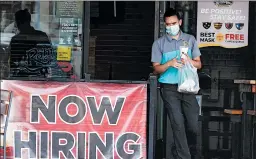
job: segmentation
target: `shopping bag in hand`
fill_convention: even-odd
[[[197,72],[197,68],[195,68],[189,60],[186,60],[184,66],[180,68],[179,67],[178,74],[178,92],[194,94],[197,94],[200,88],[199,87],[199,80]]]

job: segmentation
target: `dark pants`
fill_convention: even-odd
[[[181,93],[177,91],[177,85],[162,84],[161,87],[161,95],[164,103],[165,109],[166,110],[171,122],[171,126],[174,133],[169,135],[173,135],[174,141],[175,150],[173,156],[177,158],[178,159],[191,159],[191,156],[194,156],[197,150],[196,149],[196,145],[198,126],[199,107],[198,103],[194,94],[189,94]],[[168,131],[167,134],[168,136]]]

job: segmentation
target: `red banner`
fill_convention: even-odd
[[[11,81],[3,81],[1,84],[1,89],[8,90],[13,93],[7,128],[6,136],[7,158],[22,158],[26,159],[35,158],[47,158],[51,159],[56,158],[81,159],[146,159],[146,140],[147,89],[145,84],[121,84],[99,83],[71,82],[51,82]]]

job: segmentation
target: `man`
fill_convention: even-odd
[[[11,76],[41,76],[41,75],[45,77],[48,68],[51,63],[55,58],[52,50],[51,43],[48,37],[44,32],[36,30],[30,25],[31,21],[31,15],[26,8],[25,10],[20,10],[15,13],[15,22],[18,29],[19,33],[12,38],[10,44],[10,66]]]
[[[177,11],[173,9],[168,9],[164,15],[164,19],[166,27],[166,35],[165,35],[154,42],[152,48],[152,59],[151,59],[154,68],[154,72],[160,75],[159,80],[161,87],[161,93],[165,108],[169,117],[171,122],[171,126],[173,130],[174,143],[176,151],[174,155],[176,155],[178,159],[191,159],[191,156],[187,140],[186,133],[185,125],[190,134],[194,134],[189,139],[196,141],[196,137],[198,125],[199,107],[195,95],[191,94],[181,93],[177,91],[178,85],[178,69],[183,66],[184,62],[180,57],[180,46],[187,45],[189,49],[187,58],[197,69],[201,69],[201,62],[200,58],[201,54],[196,42],[195,38],[191,35],[183,33],[180,29],[182,23],[182,19]]]

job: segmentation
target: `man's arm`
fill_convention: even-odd
[[[151,60],[153,64],[154,72],[156,74],[160,74],[166,71],[169,67],[173,67],[178,68],[182,66],[182,64],[178,62],[175,58],[163,64],[161,64],[162,57],[162,53],[160,49],[159,45],[157,41],[155,41],[152,47],[152,55]]]
[[[154,70],[155,72],[153,73],[157,73],[160,74],[164,72],[170,67],[179,68],[183,66],[183,64],[179,62],[178,62],[176,58],[175,58],[171,60],[170,60],[164,64],[161,65],[160,63],[153,63]]]
[[[10,76],[13,70],[11,69],[14,69],[10,67],[13,66],[14,62],[13,60],[13,56],[15,56],[14,52],[15,53],[14,51],[13,53],[13,48],[15,48],[13,40],[14,42],[14,37],[12,37],[9,45],[7,51],[7,60],[6,58],[7,62],[7,66],[9,70],[8,73]]]
[[[165,71],[167,68],[167,66],[163,67],[163,65],[161,68],[161,63],[160,65],[162,58],[162,54],[160,50],[160,48],[158,42],[159,41],[155,41],[152,46],[151,59],[151,61],[153,65],[154,72],[152,73],[157,74],[158,74]]]
[[[201,69],[202,67],[200,56],[192,59],[190,59],[190,60],[193,66],[197,68],[197,69]]]
[[[169,67],[168,63],[166,63],[162,65],[160,63],[154,62],[153,61],[154,74],[160,74],[166,71],[170,66]]]
[[[200,60],[201,53],[198,47],[198,45],[196,40],[193,36],[193,40],[192,53],[192,59],[190,59],[191,62],[193,66],[197,68],[197,69],[201,69],[202,68],[201,59]]]
[[[10,66],[10,60],[12,52],[13,46],[13,38],[11,38],[11,40],[7,50],[8,58],[8,62]]]

